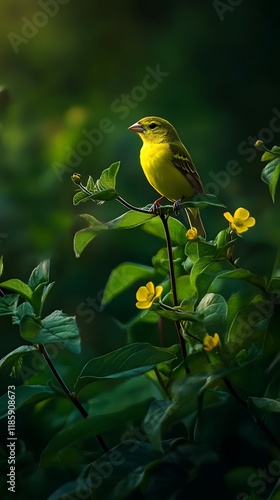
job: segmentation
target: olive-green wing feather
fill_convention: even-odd
[[[172,152],[172,161],[174,165],[188,180],[192,186],[195,192],[200,194],[204,192],[203,186],[199,175],[186,148],[184,147],[182,143],[178,142],[174,142],[169,144]]]

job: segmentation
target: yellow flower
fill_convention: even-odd
[[[191,227],[187,232],[186,235],[188,240],[197,240],[198,238],[198,232],[196,228],[195,227]]]
[[[230,226],[232,230],[239,234],[247,231],[249,227],[253,227],[254,226],[256,222],[254,217],[250,217],[250,214],[248,210],[243,208],[239,208],[235,211],[233,217],[228,211],[223,214],[226,219],[230,222]]]
[[[137,290],[136,297],[137,301],[136,306],[139,309],[146,309],[150,308],[155,300],[160,297],[161,294],[163,290],[163,286],[157,286],[156,289],[154,285],[151,281],[146,284],[146,286],[142,286]]]
[[[220,341],[218,333],[215,333],[214,336],[206,335],[205,339],[204,337],[204,343],[203,343],[205,351],[213,351],[220,343]]]

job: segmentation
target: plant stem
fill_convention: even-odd
[[[67,397],[71,401],[81,414],[83,418],[87,418],[88,414],[84,407],[70,390],[65,383],[53,364],[45,347],[43,344],[39,344],[38,347],[39,352],[40,352],[45,360],[54,376]],[[103,439],[101,435],[96,435],[96,439],[104,452],[110,451],[109,450]]]
[[[173,298],[173,302],[174,306],[178,306],[178,302],[175,276],[173,259],[172,252],[172,247],[170,235],[168,225],[168,217],[163,214],[159,214],[164,228],[168,255],[171,287],[172,294]],[[175,325],[177,332],[180,344],[183,360],[186,360],[187,355],[185,343],[184,339],[181,334],[181,326],[179,321],[175,321]]]
[[[135,211],[152,215],[155,215],[152,211],[136,207],[132,205],[122,198],[122,197],[119,196],[115,199],[118,201],[123,205],[131,210]]]
[[[148,210],[139,208],[132,205],[122,198],[123,197],[117,196],[116,199],[118,201],[123,205],[131,210],[136,211],[143,213],[152,214],[152,212]],[[82,191],[90,196],[93,194],[93,193],[88,190],[82,183],[80,183],[76,185],[78,185]],[[90,200],[94,202],[96,201],[94,200]]]
[[[154,370],[158,380],[165,393],[166,393],[169,399],[171,399],[171,396],[167,387],[164,382],[160,373],[157,367],[155,367]]]
[[[161,347],[166,347],[166,341],[164,331],[163,325],[163,321],[161,316],[159,316],[158,319],[158,327],[159,331],[160,343]]]

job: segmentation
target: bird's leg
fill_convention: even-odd
[[[180,206],[182,202],[182,198],[178,199],[178,200],[174,202],[173,207],[174,212],[177,216],[178,215],[180,210]]]
[[[164,198],[164,196],[161,196],[161,197],[154,201],[154,202],[149,210],[151,212],[155,215],[158,215],[159,211],[160,203]]]

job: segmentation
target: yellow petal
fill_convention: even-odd
[[[244,224],[246,223],[243,224],[239,226],[235,226],[235,230],[237,233],[238,234],[244,233],[244,232],[248,231],[248,227]]]
[[[151,307],[152,303],[151,301],[141,301],[136,303],[136,307],[139,309],[147,309]]]
[[[254,217],[249,217],[245,222],[247,227],[253,227],[255,225],[256,221]]]
[[[147,300],[148,295],[148,291],[146,287],[147,286],[142,286],[137,290],[136,295],[137,302],[138,301],[143,301]]]
[[[227,221],[228,220],[229,222],[233,222],[233,216],[228,212],[226,212],[223,214]]]
[[[207,351],[211,351],[215,349],[219,344],[220,342],[219,336],[216,332],[213,337],[209,335],[206,335],[205,339],[204,337],[204,349]]]
[[[154,285],[152,281],[151,281],[147,283],[146,286],[147,289],[150,295],[151,294],[153,297],[155,290],[155,289]]]
[[[232,223],[231,221],[230,226],[233,231],[237,231],[238,233],[238,229],[235,223],[233,221]]]
[[[155,295],[153,300],[154,300],[160,297],[161,293],[162,295],[163,287],[161,286],[157,286],[155,290]]]
[[[214,337],[214,340],[217,346],[220,342],[220,341],[218,333],[215,333],[213,339]]]
[[[242,221],[244,221],[248,218],[250,214],[248,210],[241,207],[234,212],[234,219],[238,219]]]

